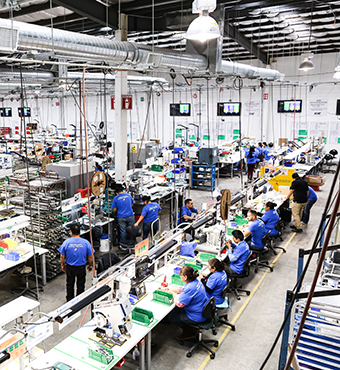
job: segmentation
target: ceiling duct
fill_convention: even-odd
[[[43,52],[53,52],[58,56],[66,58],[77,58],[83,60],[91,60],[97,63],[105,61],[105,62],[116,65],[120,68],[133,68],[136,70],[144,71],[151,68],[156,64],[159,68],[168,69],[172,68],[177,71],[193,73],[197,71],[207,71],[209,67],[208,59],[202,55],[196,55],[157,48],[153,48],[149,46],[136,44],[131,42],[117,41],[106,38],[87,35],[56,29],[51,30],[50,28],[4,19],[0,19],[0,38],[2,41],[5,36],[11,39],[15,36],[17,47],[10,50],[3,48],[0,44],[0,52],[28,51],[33,50]],[[284,75],[277,71],[263,68],[258,68],[239,63],[235,63],[226,61],[222,61],[221,68],[221,73],[225,75],[234,75],[251,78],[261,78],[273,80],[279,79],[283,79]],[[12,37],[8,35],[12,32]],[[148,64],[151,60],[152,64]]]

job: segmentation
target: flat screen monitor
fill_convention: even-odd
[[[18,108],[18,113],[19,117],[23,116],[24,117],[31,117],[31,108],[29,107],[25,107],[24,106],[23,111],[22,113],[22,108]]]
[[[339,116],[340,116],[340,100],[337,100],[336,107],[336,115]]]
[[[302,100],[279,100],[278,103],[278,113],[295,113],[301,113],[302,105]]]
[[[191,105],[188,103],[180,103],[178,104],[170,104],[170,116],[190,116],[191,114]]]
[[[241,112],[241,103],[239,102],[220,102],[218,103],[217,104],[217,116],[240,116]]]
[[[8,107],[6,108],[0,108],[0,113],[1,117],[12,117],[12,108]]]

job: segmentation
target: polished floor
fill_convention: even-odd
[[[312,245],[325,203],[333,178],[333,174],[326,174],[326,183],[317,194],[319,199],[312,209],[310,222],[301,234],[292,233],[288,226],[284,232],[284,241],[279,244],[286,248],[287,253],[280,253],[276,256],[269,254],[269,258],[274,267],[273,273],[261,268],[256,275],[252,267],[250,276],[242,281],[243,285],[252,292],[250,296],[244,295],[239,301],[231,295],[231,303],[232,309],[228,319],[236,324],[236,331],[232,331],[223,325],[219,325],[216,337],[209,331],[205,336],[219,340],[219,346],[216,352],[216,358],[211,361],[206,350],[199,350],[190,358],[186,358],[186,351],[192,343],[187,342],[182,345],[177,342],[175,338],[181,331],[177,328],[172,326],[166,322],[162,322],[152,331],[152,370],[194,370],[198,369],[251,370],[258,370],[266,356],[281,324],[284,313],[286,291],[293,288],[296,283],[298,255],[299,248],[309,249]],[[40,295],[41,311],[47,313],[65,303],[65,275],[60,275],[48,283],[44,291]],[[54,336],[47,339],[42,346],[44,350],[48,350],[72,333],[80,325],[81,317],[70,324],[60,332],[56,328]],[[16,297],[10,293],[12,288],[23,284],[19,278],[11,276],[0,280],[0,286],[1,306]],[[201,203],[210,200],[212,195],[209,191],[203,191],[191,190],[189,195],[194,201],[195,206],[199,208]],[[232,193],[241,188],[241,179],[220,178],[219,189],[229,188]],[[269,361],[265,369],[273,370],[278,368],[279,345]],[[315,265],[313,261],[306,277],[306,282],[310,282],[313,276]],[[87,286],[91,286],[91,273],[87,274]],[[163,229],[166,224],[166,218],[162,225]],[[88,312],[85,321],[89,316]]]

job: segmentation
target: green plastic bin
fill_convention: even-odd
[[[172,293],[166,292],[158,289],[153,292],[153,299],[154,301],[168,305],[172,305],[174,301],[174,298]]]
[[[135,307],[132,312],[132,320],[136,321],[146,326],[148,326],[154,319],[153,313],[151,311],[147,310],[137,307]]]

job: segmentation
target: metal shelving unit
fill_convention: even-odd
[[[216,182],[216,165],[196,164],[192,164],[191,181],[191,188],[194,189],[200,189],[209,190],[211,191],[215,190]]]

